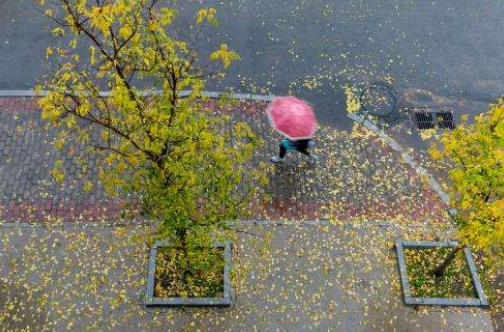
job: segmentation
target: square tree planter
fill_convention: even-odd
[[[148,274],[146,298],[146,307],[171,307],[194,306],[208,306],[223,307],[231,305],[231,287],[230,278],[231,256],[231,244],[229,240],[225,244],[215,243],[214,247],[219,248],[223,248],[224,259],[223,292],[223,297],[209,298],[187,298],[178,297],[162,298],[154,297],[155,271],[158,248],[165,247],[169,247],[170,243],[166,241],[157,241],[151,249],[148,267]]]
[[[411,242],[400,240],[396,241],[396,247],[399,270],[404,299],[404,303],[407,305],[424,305],[447,306],[470,306],[487,307],[489,304],[486,296],[484,293],[470,249],[466,247],[464,251],[466,263],[471,275],[472,283],[477,295],[477,298],[441,298],[413,297],[410,289],[408,272],[404,253],[404,249],[418,250],[442,247],[447,248],[454,248],[459,244],[453,241],[441,242]]]

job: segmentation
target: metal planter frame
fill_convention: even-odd
[[[472,254],[469,248],[464,248],[465,257],[472,279],[473,286],[476,292],[477,296],[476,298],[430,298],[412,297],[410,289],[408,275],[404,253],[405,249],[419,250],[433,248],[443,247],[447,248],[449,247],[453,248],[457,246],[458,242],[451,241],[441,242],[412,242],[401,240],[396,241],[396,247],[400,278],[404,297],[404,303],[407,305],[422,305],[445,306],[456,306],[471,307],[469,306],[485,307],[489,306],[488,300],[483,290],[483,288],[477,272],[476,266],[472,258]]]
[[[230,278],[231,258],[231,244],[229,240],[225,244],[215,243],[213,247],[224,248],[224,259],[225,259],[223,280],[224,284],[224,291],[223,297],[217,298],[160,298],[154,297],[154,277],[157,253],[157,249],[161,247],[169,247],[170,243],[167,241],[157,241],[151,249],[148,267],[147,288],[145,301],[146,307],[175,307],[196,306],[206,307],[210,306],[215,307],[226,307],[231,305],[231,300],[232,294]]]

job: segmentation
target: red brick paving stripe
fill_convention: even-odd
[[[69,201],[56,203],[51,199],[44,199],[37,202],[21,201],[15,202],[11,200],[7,206],[0,205],[0,219],[9,222],[15,221],[30,222],[34,221],[43,222],[60,219],[64,221],[77,221],[81,220],[92,221],[117,219],[125,212],[132,212],[126,210],[126,202],[121,199],[111,199],[104,201],[97,202],[92,204],[88,202],[79,205],[77,201]]]
[[[292,200],[275,198],[269,201],[263,202],[256,202],[252,204],[250,209],[251,215],[247,217],[252,219],[285,220],[301,221],[306,220],[329,219],[330,217],[341,221],[348,221],[356,219],[382,220],[402,218],[406,220],[414,220],[425,221],[430,220],[434,222],[445,223],[447,219],[446,207],[436,194],[429,189],[425,189],[422,193],[424,200],[421,205],[405,206],[399,201],[390,202],[383,200],[379,200],[372,202],[364,202],[363,206],[356,206],[350,202],[338,201],[333,198],[330,202],[320,202],[297,203]]]
[[[88,221],[111,220],[120,218],[123,212],[132,212],[126,210],[126,201],[119,199],[102,201],[92,204],[88,202],[79,205],[76,201],[69,201],[56,203],[49,199],[43,199],[35,203],[26,201],[15,202],[11,201],[7,206],[0,206],[0,218],[6,222],[21,221],[25,222],[36,221],[44,222],[59,219],[66,221],[75,221],[84,220]],[[445,207],[434,193],[424,192],[425,204],[418,206],[400,207],[398,202],[391,203],[383,201],[368,202],[365,207],[356,206],[349,202],[333,201],[332,217],[340,221],[349,221],[357,218],[376,219],[387,219],[400,217],[413,220],[433,219],[443,223],[446,218]],[[275,198],[269,201],[257,202],[251,205],[249,218],[256,219],[286,219],[296,221],[322,219],[328,218],[330,204],[326,202],[309,202],[301,203],[286,199]]]

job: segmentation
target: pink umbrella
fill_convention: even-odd
[[[276,130],[288,138],[292,140],[308,139],[312,137],[316,130],[317,126],[317,122],[312,108],[306,103],[293,96],[287,96],[283,97],[275,97],[266,110],[267,114],[272,125]]]

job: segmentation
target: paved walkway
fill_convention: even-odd
[[[490,316],[480,309],[438,309],[426,308],[416,311],[402,305],[392,244],[399,235],[409,239],[420,237],[441,238],[449,234],[450,223],[443,204],[418,175],[393,151],[373,136],[358,130],[348,133],[322,128],[318,135],[316,153],[321,157],[317,165],[308,165],[302,156],[292,155],[283,166],[269,166],[270,184],[265,188],[268,198],[258,197],[251,204],[252,217],[259,222],[242,222],[236,226],[238,236],[234,242],[235,304],[229,309],[194,309],[178,310],[146,309],[143,305],[148,248],[147,241],[151,226],[132,223],[127,227],[109,226],[100,221],[117,221],[130,197],[108,198],[99,185],[91,193],[82,190],[85,179],[97,180],[93,167],[85,171],[71,161],[83,150],[78,145],[56,153],[50,144],[56,132],[43,129],[34,99],[0,98],[0,185],[3,221],[25,221],[33,224],[19,227],[4,223],[0,227],[0,309],[0,331],[20,330],[27,325],[38,331],[398,331],[492,331]],[[246,121],[264,140],[264,148],[259,151],[250,166],[256,165],[277,152],[278,136],[271,130],[263,111],[266,104],[257,102],[241,102],[230,110],[223,110],[210,103],[215,110],[232,114],[234,121]],[[69,178],[62,186],[54,183],[49,173],[57,159],[63,159]],[[66,226],[57,228],[43,221],[63,220]],[[370,222],[385,219],[387,223]]]
[[[297,219],[335,218],[346,220],[358,217],[366,219],[390,217],[439,222],[446,220],[443,203],[435,198],[435,194],[409,166],[404,164],[399,156],[375,137],[362,137],[360,132],[349,133],[323,128],[318,133],[316,153],[321,157],[316,166],[309,165],[303,157],[296,154],[289,156],[286,164],[269,168],[270,185],[264,190],[269,194],[269,199],[258,198],[251,207],[256,218],[283,219]],[[132,199],[107,197],[99,183],[90,193],[83,190],[86,179],[96,183],[97,174],[92,166],[94,162],[90,157],[86,157],[91,167],[84,169],[73,160],[83,152],[80,146],[72,146],[57,153],[51,144],[57,133],[52,130],[45,130],[34,98],[0,98],[0,212],[2,220],[40,221],[59,218],[66,220],[94,220],[118,218],[126,203]],[[258,151],[252,165],[268,161],[269,157],[277,153],[279,137],[271,128],[264,113],[265,102],[243,102],[229,110],[219,110],[231,113],[235,121],[245,121],[264,139],[264,148]],[[63,184],[55,184],[49,173],[56,160],[62,160],[67,177]],[[217,108],[211,101],[208,107]]]
[[[3,220],[9,220],[38,221],[58,218],[71,219],[82,218],[83,220],[96,219],[104,214],[113,215],[118,213],[121,206],[120,201],[105,197],[102,186],[98,184],[92,192],[88,193],[83,190],[84,183],[88,179],[96,183],[96,172],[84,170],[72,159],[80,150],[76,146],[57,152],[51,144],[57,132],[51,130],[45,130],[35,98],[0,98],[0,191],[1,195],[0,206]],[[63,160],[67,178],[61,185],[54,182],[50,174],[57,160]]]
[[[493,331],[490,316],[480,309],[438,308],[422,308],[417,311],[402,304],[395,254],[392,249],[393,241],[398,235],[411,239],[420,236],[433,238],[432,230],[414,226],[393,228],[386,223],[368,221],[364,224],[326,225],[307,224],[275,225],[268,221],[256,226],[244,222],[236,226],[238,233],[234,246],[233,271],[234,305],[227,309],[147,309],[143,306],[148,248],[146,241],[150,226],[108,227],[67,226],[62,228],[47,228],[42,226],[16,227],[1,227],[0,232],[0,309],[0,331],[20,331],[27,326],[36,331],[247,331],[424,331],[462,331],[466,332]]]

